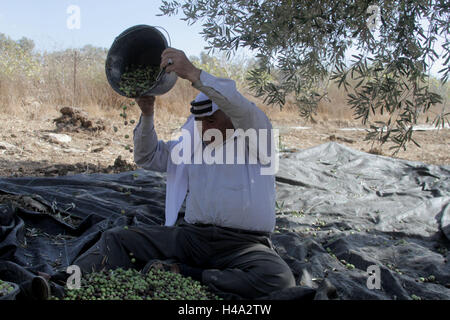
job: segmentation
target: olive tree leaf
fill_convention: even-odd
[[[207,43],[207,52],[223,51],[229,56],[241,47],[254,51],[259,62],[248,75],[249,86],[256,96],[264,98],[265,102],[282,108],[288,96],[293,95],[301,116],[312,119],[317,110],[318,104],[327,94],[326,84],[333,80],[348,93],[348,103],[353,109],[355,118],[369,125],[374,115],[381,114],[388,115],[390,124],[384,128],[381,135],[377,124],[369,130],[367,137],[383,143],[393,142],[395,151],[406,148],[407,143],[412,142],[413,128],[421,115],[429,111],[432,106],[444,103],[443,97],[431,90],[429,71],[440,54],[445,66],[439,72],[441,84],[445,83],[449,78],[450,44],[449,40],[450,2],[440,0],[388,0],[375,1],[357,0],[353,1],[337,0],[312,1],[308,0],[226,0],[217,1],[197,0],[164,0],[160,7],[161,15],[172,16],[182,12],[183,18],[188,24],[201,23],[203,28],[202,34]],[[376,5],[380,14],[377,27],[372,29],[373,11],[368,9]],[[448,122],[448,113],[443,112],[435,122],[442,123]],[[346,54],[350,49],[360,51],[353,55],[351,61],[346,61]],[[442,42],[442,52],[436,52],[435,46]]]

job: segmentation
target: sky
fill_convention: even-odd
[[[108,0],[0,0],[0,31],[15,40],[26,37],[35,41],[37,51],[50,51],[71,48],[78,48],[88,44],[109,49],[116,36],[129,27],[140,24],[145,24],[155,26],[160,26],[167,30],[170,36],[172,47],[182,50],[189,56],[194,55],[198,56],[207,44],[200,34],[202,29],[200,23],[189,27],[186,21],[180,20],[181,15],[177,17],[157,17],[161,0],[130,0],[126,1]],[[68,8],[73,5],[80,9],[79,30],[73,19],[75,11],[68,12]]]

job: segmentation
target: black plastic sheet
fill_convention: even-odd
[[[362,153],[335,143],[330,143],[292,154],[282,154],[277,179],[277,228],[271,239],[282,257],[289,264],[302,290],[292,294],[292,298],[311,293],[305,287],[321,290],[325,279],[337,288],[337,297],[341,299],[450,299],[450,265],[448,261],[450,246],[450,168],[445,166],[436,166]],[[101,232],[116,226],[147,224],[164,224],[165,175],[142,170],[112,175],[102,174],[67,176],[54,178],[28,178],[0,179],[0,199],[13,199],[12,204],[8,201],[0,202],[0,265],[6,261],[22,269],[24,274],[53,273],[63,270],[99,239]],[[381,272],[381,289],[369,289],[367,267],[377,265]],[[279,298],[286,299],[290,294],[285,292]],[[17,281],[23,281],[23,274]]]

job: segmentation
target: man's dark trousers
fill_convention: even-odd
[[[173,227],[157,226],[119,227],[105,231],[98,242],[73,262],[85,273],[103,269],[130,268],[140,269],[149,261],[153,259],[167,260],[172,259],[189,266],[204,269],[202,276],[202,282],[206,285],[211,284],[221,291],[236,294],[241,297],[250,299],[264,296],[274,291],[295,286],[295,280],[289,267],[273,249],[269,235],[264,233],[255,233],[210,225],[194,225],[185,222]]]

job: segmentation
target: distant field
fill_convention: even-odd
[[[35,52],[33,40],[25,39],[14,41],[0,33],[0,113],[23,119],[38,119],[56,113],[62,106],[79,106],[94,116],[101,118],[116,117],[123,104],[131,101],[114,92],[107,82],[104,67],[107,50],[93,47],[89,45],[75,51],[70,50],[48,53]],[[302,125],[307,123],[300,117],[292,98],[288,97],[287,102],[282,111],[278,107],[265,105],[261,99],[256,99],[246,88],[245,76],[248,70],[257,61],[243,57],[228,62],[224,57],[212,57],[202,53],[201,57],[190,57],[197,66],[217,76],[231,78],[236,81],[241,92],[265,111],[272,120]],[[352,110],[348,107],[346,93],[343,89],[332,83],[328,86],[328,97],[320,102],[317,114],[314,118],[318,124],[332,123],[338,126],[360,125],[360,121],[354,120]],[[157,100],[158,116],[169,121],[172,117],[186,117],[189,112],[189,104],[197,93],[188,81],[180,79],[171,91]],[[432,78],[432,87],[449,101],[450,91],[448,83],[443,89],[436,80]],[[428,116],[431,121],[443,106],[437,106],[421,118],[424,123]],[[379,116],[373,120],[384,119]]]
[[[104,67],[107,50],[87,46],[75,52],[71,50],[49,53],[37,53],[32,50],[33,43],[26,40],[15,42],[0,34],[0,133],[0,176],[53,176],[80,173],[128,171],[134,166],[133,154],[124,147],[132,145],[132,125],[124,126],[124,121],[120,116],[122,105],[133,101],[116,94],[107,83]],[[221,57],[210,57],[202,53],[202,57],[190,57],[197,66],[216,76],[234,79],[241,93],[261,108],[272,121],[273,126],[280,129],[279,147],[286,150],[304,149],[332,141],[366,152],[390,156],[389,144],[381,147],[365,140],[365,131],[343,131],[339,128],[361,127],[361,121],[353,119],[353,113],[347,104],[346,92],[333,84],[329,85],[327,99],[322,100],[312,123],[301,118],[293,98],[289,96],[283,109],[263,104],[263,99],[257,99],[246,88],[245,76],[248,69],[255,62],[244,57],[237,61],[228,62]],[[190,103],[198,93],[188,81],[180,79],[170,92],[157,98],[156,105],[155,127],[160,140],[170,140],[189,114]],[[396,156],[400,158],[434,164],[450,164],[448,149],[450,130],[446,130],[415,132],[415,137],[422,147],[410,146]],[[69,106],[75,106],[83,110],[94,121],[103,121],[105,129],[95,133],[83,129],[63,132],[69,136],[70,143],[59,143],[49,139],[48,135],[56,131],[55,119],[61,116],[60,109]],[[137,121],[140,113],[138,106],[127,109],[128,118]],[[448,86],[440,89],[434,79],[432,85],[449,100]],[[426,115],[432,119],[442,106],[437,106]],[[307,130],[300,130],[299,127],[311,127]],[[379,116],[374,119],[383,119]]]

